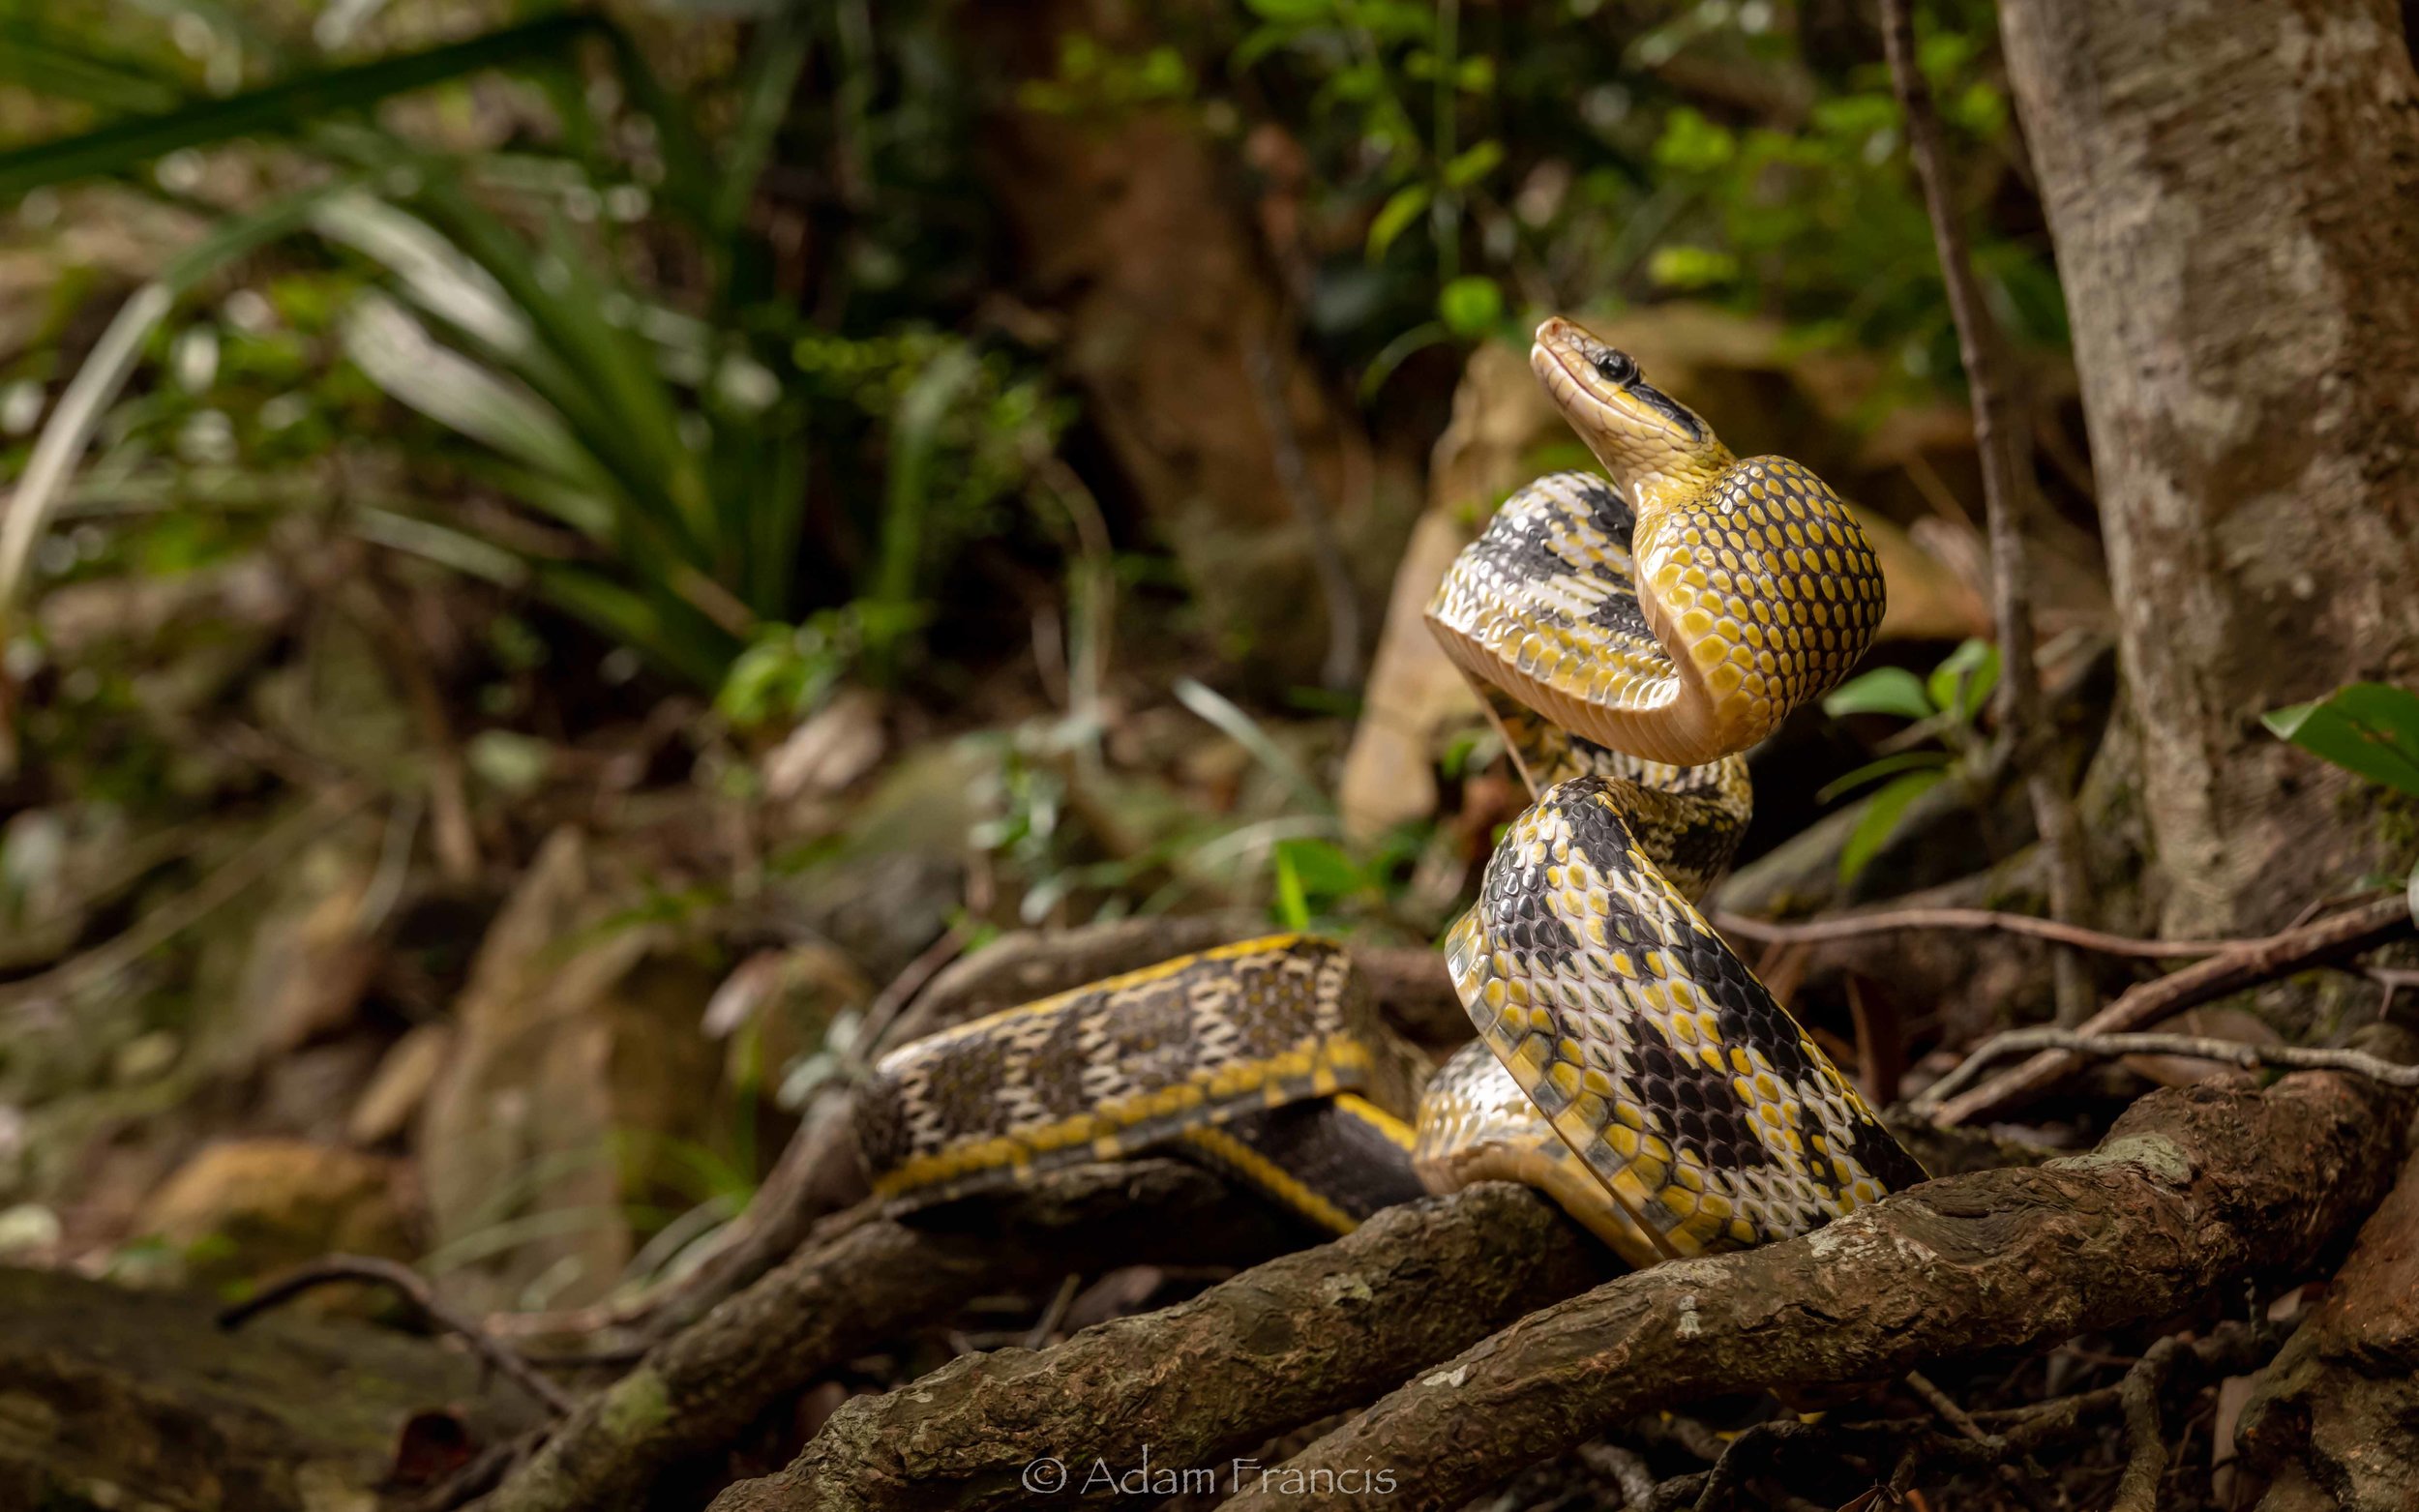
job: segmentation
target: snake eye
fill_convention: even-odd
[[[1618,351],[1608,350],[1596,358],[1594,365],[1597,371],[1607,382],[1624,385],[1634,381],[1638,374],[1637,364],[1628,354]]]

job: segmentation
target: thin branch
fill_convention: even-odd
[[[2034,916],[1980,908],[1927,907],[1870,912],[1793,924],[1762,920],[1725,911],[1716,911],[1712,920],[1720,931],[1761,943],[1795,944],[1831,942],[1899,931],[1926,930],[1993,931],[2049,941],[2110,956],[2137,959],[2181,959],[2206,957],[2260,940],[2162,940],[2120,935]]]
[[[1958,212],[1950,197],[1950,177],[1940,120],[1917,56],[1909,0],[1881,0],[1880,20],[1893,84],[1906,120],[1909,152],[1931,223],[1970,393],[1985,496],[1996,626],[2003,668],[1996,700],[2001,733],[2023,772],[2048,876],[2051,915],[2076,921],[2088,908],[2082,828],[2067,786],[2054,769],[2052,726],[2040,679],[2024,535],[2039,503],[2024,414],[2005,338],[1984,299]],[[2062,950],[2054,962],[2059,1023],[2074,1023],[2088,1014],[2095,993],[2082,959]]]
[[[2416,928],[2406,900],[2395,895],[2237,948],[2131,989],[2076,1029],[2091,1036],[2120,1033],[2161,1021],[2186,1009],[2334,959],[2363,952],[2412,934]],[[2051,1049],[1953,1098],[1928,1094],[1918,1102],[1934,1123],[1956,1124],[1997,1112],[2044,1089],[2082,1063],[2074,1052]]]
[[[381,1258],[337,1255],[313,1261],[264,1286],[258,1294],[219,1314],[220,1327],[233,1329],[265,1311],[319,1287],[344,1282],[363,1282],[385,1286],[401,1293],[433,1323],[463,1339],[478,1357],[523,1388],[558,1419],[569,1414],[577,1405],[572,1397],[515,1351],[438,1298],[426,1279],[403,1264]]]
[[[1941,1388],[1920,1371],[1908,1371],[1902,1378],[1906,1384],[1920,1396],[1934,1412],[1965,1438],[1977,1443],[1997,1444],[1997,1438],[1982,1429],[1973,1417]]]
[[[2175,1033],[2147,1032],[2094,1034],[2051,1025],[2004,1031],[1986,1042],[1937,1083],[1932,1092],[1952,1093],[1975,1080],[1987,1064],[2016,1053],[2048,1049],[2100,1057],[2144,1054],[2164,1054],[2224,1062],[2249,1070],[2260,1067],[2337,1070],[2366,1076],[2399,1088],[2419,1087],[2419,1066],[2403,1065],[2355,1052],[2261,1044]]]
[[[2159,1485],[2169,1461],[2161,1421],[2159,1395],[2182,1342],[2176,1336],[2160,1339],[2129,1371],[2119,1388],[2129,1445],[2129,1458],[2108,1512],[2158,1512]]]

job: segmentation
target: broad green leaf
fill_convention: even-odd
[[[1867,783],[1903,772],[1932,768],[1947,768],[1956,759],[1949,752],[1937,750],[1925,750],[1896,754],[1863,765],[1824,786],[1816,794],[1817,802],[1826,803]]]
[[[1914,720],[1929,719],[1937,710],[1926,695],[1924,685],[1912,672],[1900,667],[1879,667],[1844,682],[1824,697],[1821,704],[1826,713],[1837,719],[1861,714],[1889,714]]]
[[[1368,885],[1369,877],[1351,856],[1334,843],[1317,838],[1302,837],[1278,842],[1276,852],[1289,860],[1306,895],[1330,901],[1357,893]]]
[[[2411,796],[2419,796],[2419,694],[2385,684],[2361,683],[2346,686],[2324,699],[2276,710],[2263,716],[2263,723],[2277,735],[2364,778]]]
[[[1386,251],[1431,202],[1432,192],[1428,184],[1419,183],[1405,186],[1391,194],[1372,221],[1366,241],[1366,254],[1373,260],[1383,255]]]
[[[1470,275],[1453,280],[1440,292],[1438,306],[1440,315],[1448,329],[1458,336],[1469,338],[1484,335],[1503,318],[1505,307],[1501,287],[1492,280],[1481,276]]]
[[[1912,771],[1895,780],[1871,795],[1839,854],[1838,875],[1843,886],[1851,886],[1890,838],[1909,806],[1947,778],[1948,773],[1942,769]]]
[[[1986,705],[2002,673],[2000,657],[1995,644],[1979,638],[1968,638],[1936,667],[1926,682],[1926,691],[1933,704],[1961,721],[1970,721]]]

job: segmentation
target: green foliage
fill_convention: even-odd
[[[168,79],[155,92],[101,90],[105,103],[170,106],[0,156],[0,179],[18,191],[101,173],[121,175],[239,133],[284,135],[336,177],[225,225],[128,309],[25,460],[33,502],[10,523],[19,563],[95,436],[105,445],[99,470],[177,497],[204,467],[258,480],[292,466],[307,497],[331,454],[372,452],[423,486],[346,498],[340,521],[371,542],[533,594],[672,673],[712,690],[747,652],[745,675],[726,703],[761,714],[820,697],[839,672],[889,675],[946,552],[1002,528],[998,510],[1019,504],[1067,412],[1012,355],[875,311],[870,333],[803,318],[794,293],[775,288],[750,211],[819,26],[840,22],[803,10],[762,23],[729,90],[688,103],[658,81],[638,44],[597,17],[557,15],[434,49],[343,67],[291,67],[265,83],[199,100]],[[369,103],[498,70],[522,70],[552,90],[557,134],[506,151],[447,152],[345,119]],[[281,247],[243,324],[182,304],[261,251],[300,232],[316,244]],[[118,398],[134,371],[208,351],[213,380]],[[870,235],[860,285],[895,286]],[[672,289],[660,278],[668,250],[696,276]],[[0,545],[0,601],[19,575]],[[579,43],[600,43],[578,89]],[[509,500],[512,519],[459,503]],[[820,499],[826,549],[808,549]]]
[[[1841,850],[1837,869],[1842,884],[1852,884],[1894,833],[1908,808],[1926,792],[1955,776],[1960,763],[1980,749],[1976,723],[1998,681],[2001,664],[1996,646],[1977,638],[1962,642],[1924,679],[1901,667],[1878,667],[1844,682],[1822,699],[1825,712],[1835,719],[1874,714],[1912,721],[1910,726],[1887,743],[1886,754],[1825,786],[1817,795],[1823,803],[1876,783]]]
[[[2263,723],[2276,735],[2361,777],[2409,797],[2419,797],[2419,692],[2366,681],[2345,686],[2325,698],[2276,710],[2263,715]]]
[[[1421,344],[1492,336],[1517,314],[1682,294],[1784,319],[1800,344],[1857,345],[1891,356],[1898,389],[1948,382],[1957,371],[1955,336],[1921,200],[1904,163],[1896,106],[1871,35],[1861,56],[1835,35],[1816,42],[1767,4],[1711,0],[1618,12],[1587,2],[1524,10],[1391,0],[1269,0],[1255,4],[1227,67],[1250,85],[1245,110],[1280,121],[1310,152],[1314,221],[1360,227],[1357,258],[1324,263],[1309,309],[1318,329],[1364,366],[1366,395]],[[2008,105],[1995,53],[1995,15],[1973,0],[1944,0],[1926,20],[1922,58],[1978,200],[1986,199],[2010,161]],[[2005,237],[1977,216],[1977,261],[1988,294],[2018,341],[2054,347],[2066,341],[2061,305],[2044,242]],[[1473,276],[1494,285],[1501,307],[1480,306]],[[1726,81],[1723,89],[1692,91],[1690,77]]]

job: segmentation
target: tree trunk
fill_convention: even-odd
[[[2095,461],[2132,715],[2141,734],[2143,794],[2170,934],[2269,929],[2393,856],[2394,841],[2345,777],[2266,734],[2259,714],[2354,680],[2419,677],[2419,246],[2407,220],[2419,197],[2419,87],[2393,0],[2148,0],[2123,5],[2005,0],[2002,11],[2009,73],[2036,164],[2071,313]]]

